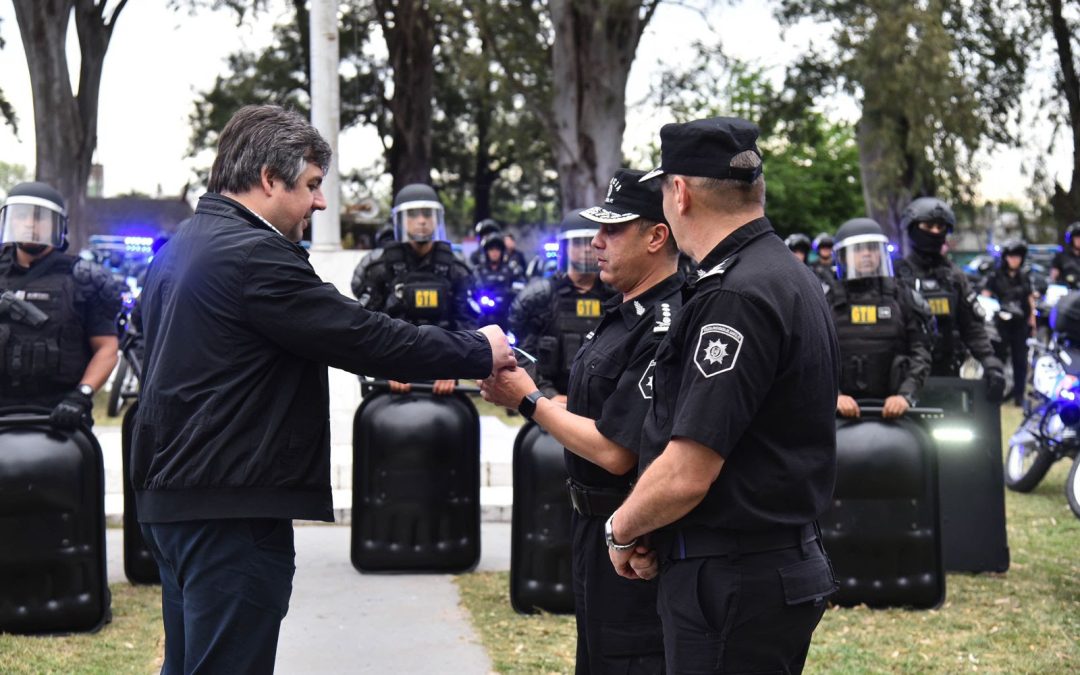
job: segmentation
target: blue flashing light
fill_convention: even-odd
[[[125,250],[134,252],[147,253],[151,253],[153,241],[153,237],[132,236],[124,236],[123,241]]]
[[[891,243],[887,245],[887,250],[890,254],[896,251],[896,247],[892,244]]]
[[[486,295],[480,297],[480,304],[487,307],[495,307],[495,301],[490,297]]]
[[[557,252],[559,249],[559,244],[556,242],[548,242],[544,243],[543,247],[545,251],[552,251]]]

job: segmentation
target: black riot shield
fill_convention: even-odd
[[[932,376],[920,394],[920,404],[944,409],[946,420],[935,427],[942,520],[942,536],[946,571],[977,572],[1004,572],[1009,568],[1010,558],[1007,542],[1000,414],[1000,404],[987,402],[983,381]]]
[[[572,580],[571,551],[571,508],[566,489],[567,474],[563,446],[535,423],[531,422],[522,428],[516,438],[513,453],[513,502],[511,531],[510,598],[512,607],[519,613],[532,613],[540,610],[551,613],[573,613],[575,605]]]
[[[480,499],[479,416],[472,402],[465,395],[437,396],[415,389],[406,395],[376,390],[366,395],[354,418],[351,560],[358,571],[412,572],[416,571],[461,572],[474,568],[480,558]]]
[[[102,453],[94,435],[85,427],[70,431],[55,431],[48,422],[48,410],[7,409],[0,413],[0,612],[0,632],[21,633],[55,633],[97,631],[110,617],[110,595],[107,583],[105,539],[104,472]]]
[[[831,600],[846,607],[866,603],[872,607],[903,606],[934,609],[945,599],[945,574],[942,562],[936,468],[933,443],[920,423],[908,417],[895,422],[865,417],[859,420],[837,422],[837,481],[832,508],[820,518],[824,545],[832,561],[840,588]]]
[[[128,409],[123,418],[122,433],[123,509],[123,556],[125,577],[132,583],[139,584],[160,584],[159,571],[155,560],[148,548],[138,523],[136,501],[130,475],[131,443],[135,417],[138,409],[137,399]]]

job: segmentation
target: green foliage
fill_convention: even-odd
[[[802,232],[812,236],[821,231],[833,231],[845,220],[864,214],[858,151],[853,126],[844,122],[833,122],[814,109],[796,103],[773,85],[763,69],[726,56],[721,49],[696,43],[696,58],[684,69],[670,68],[662,72],[653,92],[661,107],[667,107],[678,121],[720,115],[741,117],[755,121],[761,129],[760,147],[764,155],[767,186],[766,212],[780,233]]]
[[[32,175],[25,166],[6,162],[0,160],[0,197],[5,197],[10,188],[22,182],[32,180]]]
[[[11,127],[12,131],[16,134],[18,133],[18,124],[17,116],[13,107],[4,95],[2,88],[0,88],[0,117],[5,123]],[[0,49],[4,49],[5,42],[0,35]],[[0,26],[2,26],[2,20],[0,20]]]

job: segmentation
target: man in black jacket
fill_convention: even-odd
[[[132,446],[132,476],[142,530],[160,568],[166,642],[163,672],[272,672],[280,623],[287,610],[294,568],[292,519],[333,521],[329,468],[328,366],[395,379],[479,377],[514,364],[511,349],[498,327],[457,333],[430,326],[419,327],[367,310],[319,279],[298,242],[313,210],[327,207],[320,187],[332,150],[304,118],[275,106],[249,106],[238,111],[222,131],[207,194],[202,197],[195,215],[154,259],[141,300],[146,343],[146,364]]]

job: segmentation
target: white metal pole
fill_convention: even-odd
[[[323,191],[327,204],[326,210],[315,213],[312,224],[312,247],[316,250],[341,250],[341,231],[340,224],[341,204],[338,162],[338,142],[340,119],[340,101],[338,71],[340,58],[338,32],[338,0],[312,0],[310,18],[311,85],[312,103],[311,113],[312,123],[329,144],[334,152],[331,164],[323,182]]]

